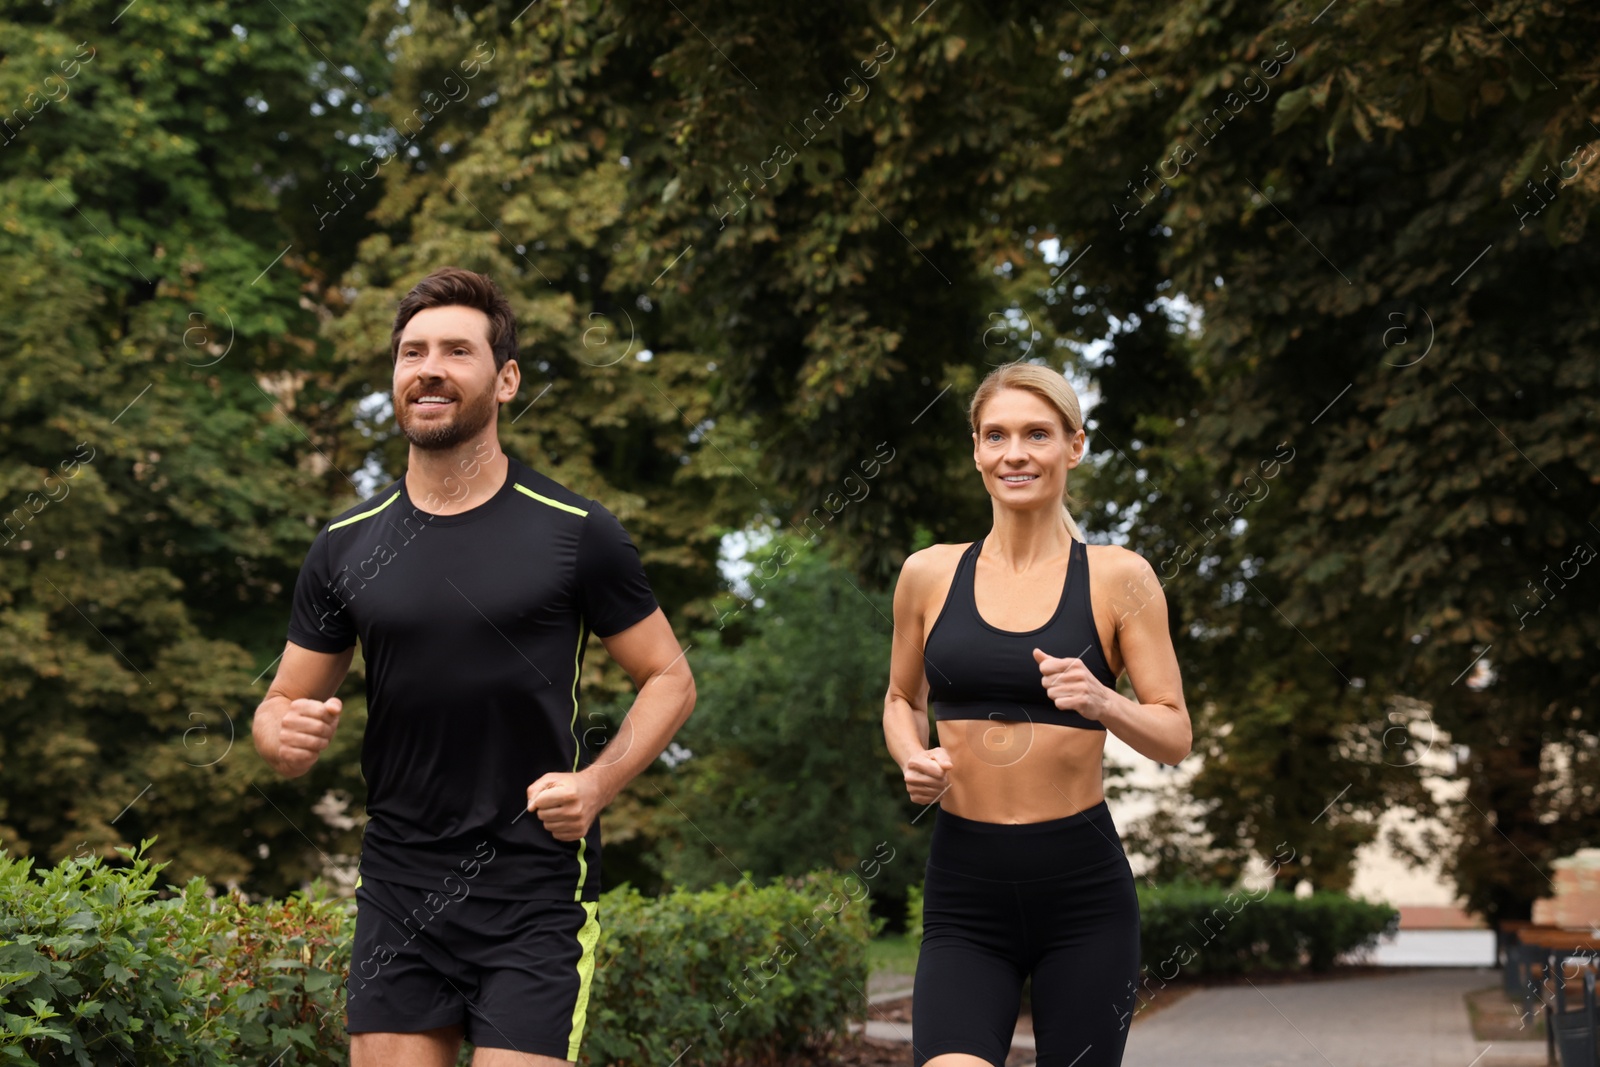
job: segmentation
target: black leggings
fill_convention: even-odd
[[[1139,964],[1139,911],[1132,874],[1105,802],[1074,815],[1041,823],[1001,824],[975,821],[938,810],[924,887],[924,929],[913,1000],[914,1067],[942,1054],[966,1053],[1003,1066],[1011,1046],[1024,979],[1031,975],[1032,1018],[1039,1067],[1114,1067],[1120,1065],[1134,1003]]]

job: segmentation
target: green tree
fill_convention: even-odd
[[[1594,837],[1596,796],[1574,773],[1571,788],[1538,791],[1540,763],[1561,745],[1584,768],[1593,749],[1596,623],[1577,596],[1528,598],[1527,581],[1572,560],[1597,517],[1581,488],[1595,483],[1592,259],[1579,241],[1594,201],[1587,111],[1595,76],[1575,43],[1594,38],[1594,15],[1551,3],[1459,5],[1448,19],[1369,1],[1314,11],[1282,3],[1229,8],[1184,2],[1047,11],[1039,6],[807,9],[761,24],[753,8],[627,9],[627,41],[657,40],[649,130],[630,146],[638,224],[670,250],[711,239],[671,276],[729,342],[727,404],[756,413],[779,481],[824,486],[865,433],[885,434],[920,458],[896,487],[892,516],[853,516],[867,573],[887,576],[919,521],[950,541],[985,519],[986,503],[962,472],[966,435],[948,401],[923,420],[917,384],[963,395],[983,370],[989,311],[1013,307],[1026,323],[997,335],[1047,355],[1109,333],[1109,348],[1079,357],[1097,389],[1093,517],[1156,559],[1196,542],[1171,584],[1176,637],[1206,723],[1207,771],[1197,786],[1222,844],[1260,852],[1287,838],[1306,861],[1283,874],[1339,885],[1379,811],[1398,803],[1428,807],[1413,765],[1426,740],[1395,746],[1390,728],[1402,702],[1419,697],[1470,756],[1458,879],[1474,906],[1515,915],[1548,883],[1517,851],[1545,860]],[[849,105],[775,178],[743,187],[744,163],[768,160],[785,127],[826,97],[826,74],[885,38],[896,50],[864,100]],[[1271,495],[1243,511],[1227,503],[1285,442],[1295,453]],[[1537,633],[1524,633],[1509,601],[1542,608]],[[1236,516],[1214,537],[1201,530],[1220,503]],[[1188,306],[1201,322],[1191,339],[1169,319]],[[1494,680],[1462,674],[1489,647]],[[703,212],[746,204],[714,231]]]
[[[891,598],[879,592],[863,590],[833,556],[832,533],[809,539],[783,532],[747,554],[749,595],[734,595],[723,611],[724,628],[698,631],[692,656],[702,684],[697,709],[678,740],[691,754],[676,767],[671,795],[675,810],[661,814],[671,839],[662,845],[668,876],[690,886],[800,874],[820,866],[853,870],[898,911],[906,886],[921,881],[929,819],[914,826],[919,813],[882,741],[881,720],[890,649]]]
[[[389,323],[395,298],[427,270],[450,261],[493,271],[510,289],[524,321],[526,394],[506,416],[508,449],[612,507],[634,531],[668,611],[710,588],[720,506],[696,487],[746,483],[734,469],[684,471],[691,436],[705,419],[708,360],[662,352],[649,366],[590,266],[615,197],[615,160],[600,181],[579,161],[539,174],[535,189],[508,210],[544,210],[570,240],[537,252],[546,276],[510,247],[484,254],[503,226],[484,217],[496,134],[484,130],[502,80],[493,45],[447,12],[382,7],[330,14],[271,4],[252,9],[200,8],[178,19],[143,5],[7,13],[0,91],[26,108],[8,128],[0,178],[7,222],[0,243],[10,315],[2,328],[14,384],[2,409],[9,454],[3,648],[0,832],[10,847],[49,859],[159,834],[158,852],[178,872],[279,892],[356,849],[357,833],[310,814],[325,790],[363,795],[355,753],[364,717],[359,660],[346,691],[350,722],[308,778],[281,783],[251,752],[248,721],[282,645],[289,590],[311,537],[325,521],[401,469],[405,450],[385,409]],[[595,660],[586,688],[619,691],[627,682]],[[459,158],[486,171],[441,182],[444,162]],[[511,263],[532,281],[519,289]]]
[[[354,838],[292,814],[330,787],[360,793],[348,747],[304,783],[272,783],[250,756],[201,769],[181,738],[217,740],[227,719],[187,718],[214,705],[241,723],[282,640],[285,595],[312,532],[404,460],[381,400],[393,299],[444,261],[488,271],[510,292],[524,330],[525,393],[504,435],[509,451],[613,507],[636,534],[663,602],[689,625],[711,625],[720,538],[752,523],[802,527],[883,442],[907,458],[828,524],[828,536],[869,596],[887,587],[918,533],[964,541],[987,524],[991,506],[971,472],[963,403],[989,365],[1020,356],[1069,367],[1090,386],[1095,461],[1073,481],[1092,536],[1124,538],[1159,566],[1207,762],[1195,786],[1216,843],[1239,861],[1287,839],[1301,858],[1281,874],[1338,886],[1379,809],[1427,803],[1413,766],[1424,734],[1392,740],[1394,717],[1420,698],[1467,753],[1456,876],[1477,907],[1517,915],[1545,885],[1539,865],[1595,837],[1595,618],[1584,610],[1581,544],[1597,545],[1593,264],[1580,241],[1598,188],[1587,155],[1596,72],[1581,59],[1597,16],[1542,0],[1500,0],[1423,13],[1367,0],[1332,5],[1090,4],[660,5],[554,2],[316,13],[296,7],[7,9],[0,104],[25,103],[0,158],[6,356],[16,368],[0,422],[12,455],[5,507],[26,513],[3,572],[0,834],[42,854],[159,831],[179,867],[271,888],[297,879]],[[619,803],[620,831],[641,858],[660,829],[660,766]],[[41,508],[43,479],[85,441],[97,449],[65,499]],[[609,712],[628,687],[598,656],[584,687]],[[107,41],[68,81],[62,62]],[[1273,479],[1260,466],[1291,447]]]
[[[248,713],[265,684],[252,682],[281,649],[287,588],[347,463],[313,395],[293,396],[292,383],[314,377],[330,349],[317,341],[319,295],[348,261],[347,231],[317,228],[309,191],[322,184],[329,148],[367,128],[363,98],[384,88],[350,72],[385,73],[358,11],[319,11],[295,2],[246,10],[214,3],[173,12],[159,5],[6,6],[1,19],[0,99],[8,119],[0,165],[0,297],[9,311],[0,327],[0,353],[10,385],[0,406],[8,462],[4,471],[5,561],[0,573],[0,782],[0,832],[8,849],[46,860],[160,836],[156,851],[175,873],[283,890],[318,869],[316,850],[346,851],[352,840],[302,813],[322,789],[359,784],[347,747],[305,783],[279,784],[250,751]],[[354,66],[335,68],[317,55],[318,48]]]
[[[1428,743],[1420,732],[1403,755],[1382,739],[1395,701],[1419,697],[1468,757],[1460,768],[1470,788],[1454,814],[1464,839],[1449,864],[1470,904],[1492,916],[1519,916],[1549,887],[1541,865],[1600,833],[1592,784],[1599,622],[1584,602],[1575,554],[1596,541],[1596,341],[1594,256],[1580,240],[1595,207],[1594,172],[1572,146],[1597,146],[1589,119],[1597,74],[1575,43],[1595,38],[1596,14],[1554,3],[1455,5],[1426,13],[1360,1],[1317,12],[1279,5],[1214,12],[1197,3],[1165,5],[1172,32],[1146,37],[1083,103],[1106,120],[1080,127],[1079,149],[1094,156],[1157,129],[1164,177],[1117,199],[1111,211],[1142,205],[1125,238],[1159,246],[1162,269],[1203,318],[1191,365],[1199,397],[1140,420],[1131,381],[1144,366],[1136,353],[1125,388],[1104,375],[1105,408],[1148,445],[1138,462],[1163,486],[1199,465],[1225,494],[1287,440],[1295,463],[1174,591],[1196,639],[1183,645],[1184,663],[1234,732],[1207,740],[1213,755],[1195,789],[1213,799],[1217,835],[1257,841],[1293,795],[1289,829],[1314,834],[1297,775],[1309,774],[1329,800],[1347,772],[1356,788],[1317,825],[1369,821],[1382,796],[1417,798],[1392,772]],[[1246,105],[1203,142],[1192,126],[1262,79],[1262,59],[1293,49],[1272,99]],[[1185,494],[1138,520],[1185,540],[1210,505]],[[1325,755],[1365,719],[1368,750],[1330,779]],[[1567,788],[1540,777],[1573,753]],[[1385,790],[1360,797],[1362,766]],[[1198,153],[1172,176],[1180,142]],[[1275,776],[1272,789],[1239,787],[1259,774]]]

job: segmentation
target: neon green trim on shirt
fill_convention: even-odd
[[[398,489],[391,497],[382,504],[370,510],[333,524],[328,527],[330,531],[356,522],[376,514],[394,502],[401,495]]]
[[[581,516],[587,517],[588,511],[549,498],[531,490],[518,483],[514,487],[522,493],[534,499],[561,510]]]

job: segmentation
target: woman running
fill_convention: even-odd
[[[938,804],[924,891],[924,931],[912,1005],[915,1067],[1005,1064],[1018,1015],[1023,982],[1030,976],[1033,1025],[1039,1067],[1110,1067],[1121,1063],[1139,970],[1139,914],[1132,873],[1104,800],[1101,763],[1107,729],[1148,758],[1175,765],[1190,752],[1191,730],[1159,582],[1143,557],[1117,546],[1087,546],[1067,509],[1066,474],[1081,461],[1086,440],[1078,398],[1061,373],[1018,362],[986,376],[969,404],[975,464],[993,501],[993,528],[971,545],[936,544],[907,558],[895,592],[891,678],[883,715],[886,740],[916,804]],[[939,745],[929,749],[929,701],[939,726]],[[1130,700],[1114,688],[1124,669],[1137,696]],[[1113,589],[1140,590],[1131,603],[1113,604]]]

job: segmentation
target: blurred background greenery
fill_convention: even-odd
[[[897,922],[927,841],[880,741],[892,581],[910,550],[985,533],[990,505],[971,469],[965,400],[992,365],[1027,358],[1065,370],[1086,399],[1091,458],[1071,479],[1088,537],[1140,551],[1161,574],[1196,730],[1198,827],[1162,811],[1127,832],[1150,872],[1225,884],[1288,838],[1297,855],[1276,877],[1341,891],[1381,812],[1402,806],[1445,827],[1431,855],[1486,917],[1526,916],[1552,859],[1600,840],[1596,792],[1600,471],[1597,257],[1586,239],[1599,191],[1595,9],[1552,2],[1128,3],[642,3],[624,0],[339,4],[119,1],[0,5],[0,429],[5,537],[0,578],[0,846],[45,864],[154,837],[169,874],[279,896],[358,851],[361,662],[344,690],[350,722],[310,776],[280,782],[249,746],[250,718],[282,649],[292,582],[318,528],[404,470],[388,400],[387,333],[397,298],[430,269],[449,263],[491,273],[518,310],[525,392],[501,414],[506,451],[613,509],[633,535],[699,678],[700,705],[673,754],[639,779],[607,814],[606,882],[654,890],[853,866],[887,841],[880,913]],[[628,682],[595,647],[582,688],[593,746],[626,709]],[[1422,761],[1454,789],[1425,787]]]

